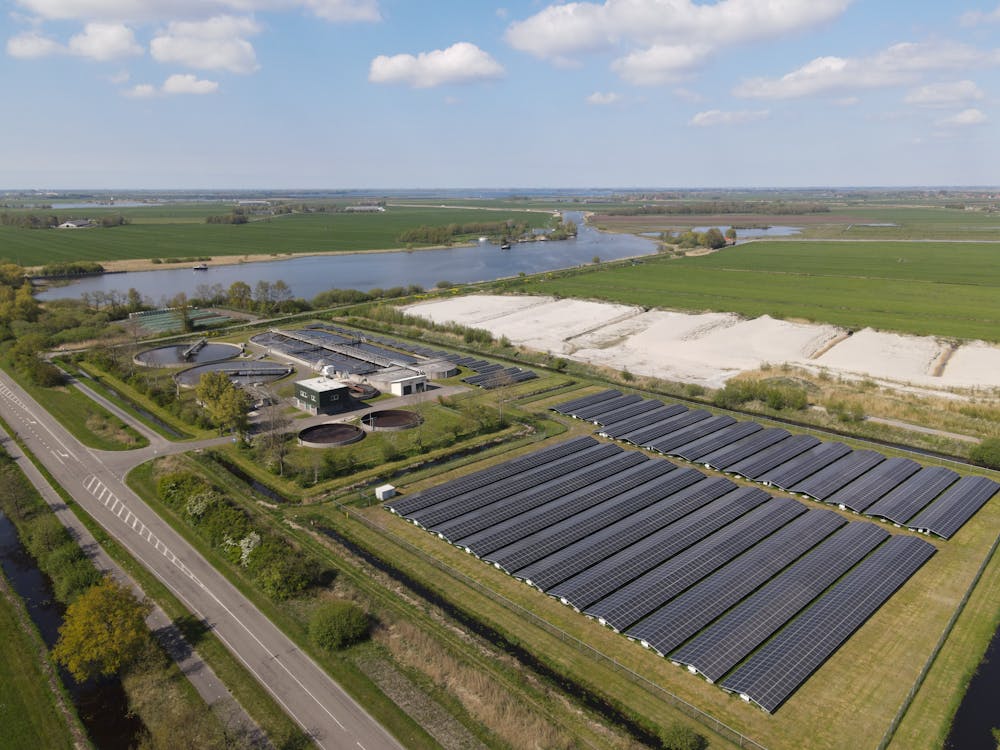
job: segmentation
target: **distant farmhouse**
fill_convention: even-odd
[[[381,205],[369,204],[361,205],[348,206],[344,208],[344,212],[367,213],[372,213],[385,212],[385,207]]]
[[[57,226],[58,229],[72,229],[89,228],[96,225],[89,219],[83,220],[68,220],[62,223]]]

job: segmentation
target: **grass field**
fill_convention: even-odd
[[[527,281],[527,291],[648,306],[698,311],[731,311],[750,317],[768,314],[774,317],[804,319],[858,329],[868,326],[907,333],[967,339],[1000,341],[1000,245],[977,243],[885,243],[764,241],[728,248],[711,255],[670,260],[666,258],[647,259],[640,265],[588,270]]]
[[[0,247],[5,258],[25,266],[33,266],[66,261],[104,261],[134,259],[351,251],[400,248],[398,236],[402,231],[422,225],[437,226],[458,223],[517,221],[547,227],[550,218],[544,214],[512,210],[494,210],[451,208],[392,207],[384,213],[326,213],[285,215],[238,225],[203,223],[206,216],[230,212],[231,205],[211,205],[207,206],[124,209],[120,212],[133,223],[119,227],[76,230],[32,230],[0,225]],[[95,219],[112,212],[107,209],[81,210],[77,211]]]
[[[3,737],[0,743],[10,750],[33,750],[37,748],[70,748],[74,746],[73,738],[60,712],[56,707],[55,698],[39,663],[39,654],[44,647],[38,635],[24,632],[14,605],[0,592],[0,725]]]

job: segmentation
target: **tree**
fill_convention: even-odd
[[[236,281],[228,288],[228,301],[230,306],[236,309],[246,310],[250,308],[252,300],[252,291],[249,285],[241,281]]]
[[[259,280],[255,286],[253,292],[253,298],[259,312],[264,313],[269,312],[272,301],[272,293],[271,284],[265,280]]]
[[[313,613],[310,619],[309,628],[310,637],[318,648],[328,651],[340,650],[364,639],[368,632],[369,623],[367,614],[351,601],[337,600],[322,604]]]
[[[204,406],[210,417],[220,432],[228,430],[235,431],[242,436],[246,433],[248,425],[247,413],[251,406],[249,396],[230,381],[228,376],[223,371],[210,371],[202,375],[196,388],[196,397]]]
[[[52,652],[53,658],[67,669],[79,683],[98,676],[109,676],[120,672],[132,663],[143,653],[150,636],[144,620],[150,609],[149,605],[136,599],[128,588],[107,577],[103,582],[87,590],[67,608],[63,625],[59,629],[60,636]]]
[[[721,231],[716,227],[712,227],[705,232],[701,238],[701,244],[712,249],[717,249],[726,246],[726,241]]]
[[[659,736],[664,750],[705,750],[709,746],[706,738],[684,725],[678,723],[674,723],[660,729]]]
[[[731,243],[735,243],[737,236],[736,228],[731,226],[726,230],[725,235],[726,240]]]

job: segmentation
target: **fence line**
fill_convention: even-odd
[[[671,692],[662,686],[635,672],[599,650],[564,631],[528,609],[455,569],[395,534],[389,529],[337,502],[337,506],[349,518],[359,521],[377,533],[390,536],[394,542],[427,563],[435,567],[498,603],[514,611],[538,627],[613,669],[644,689],[667,702],[689,717],[742,748],[749,750],[767,750],[764,746]]]

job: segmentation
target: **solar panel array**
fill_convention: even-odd
[[[873,450],[854,450],[840,442],[825,442],[811,435],[794,435],[781,428],[766,428],[753,421],[743,421],[678,404],[669,404],[614,390],[606,390],[551,407],[555,412],[596,423],[599,434],[672,457],[677,457],[857,512],[885,519],[914,530],[950,539],[1000,488],[1000,484],[984,477],[968,477],[960,483],[956,473],[939,467],[925,467],[907,458],[888,458]]]
[[[500,364],[475,357],[465,356],[420,345],[407,343],[393,338],[377,334],[363,333],[364,338],[369,342],[375,342],[399,351],[389,352],[367,343],[359,344],[373,352],[381,352],[387,357],[405,360],[407,364],[418,365],[419,361],[412,357],[405,357],[397,352],[405,352],[429,360],[444,360],[473,371],[475,375],[463,378],[463,382],[488,390],[537,378],[537,373],[517,367],[505,367]],[[316,324],[309,328],[330,331],[353,340],[362,335],[357,331],[329,324]]]
[[[841,515],[752,487],[740,487],[726,477],[709,477],[696,469],[679,467],[663,458],[582,436],[414,494],[393,498],[385,507],[668,657],[718,681],[729,675],[723,687],[739,691],[772,712],[934,551],[931,544],[910,536],[901,547],[882,526],[860,521],[848,523]],[[575,408],[592,413],[604,403],[620,413],[638,403],[613,391],[577,400]],[[977,502],[984,489],[972,483],[956,489],[954,508]],[[767,669],[747,669],[768,648],[775,678],[767,683]],[[701,435],[695,452],[715,447]],[[800,657],[803,642],[821,644]],[[752,439],[762,429],[735,439]]]

